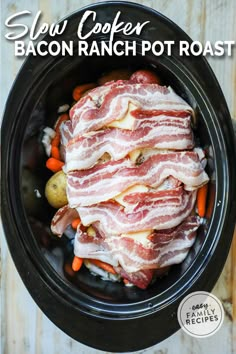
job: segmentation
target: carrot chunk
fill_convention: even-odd
[[[89,261],[98,267],[112,274],[116,274],[116,273],[113,267],[109,264],[96,259],[89,259]]]
[[[73,271],[77,272],[78,271],[79,271],[83,263],[83,259],[79,257],[75,256],[74,257],[72,264],[72,267]]]
[[[58,147],[60,143],[60,134],[58,133],[57,132],[54,138],[53,138],[51,142],[51,146],[53,146]]]
[[[56,172],[57,172],[61,170],[64,164],[65,163],[61,161],[52,157],[50,158],[46,161],[46,167],[51,170],[51,171],[55,173]]]
[[[197,196],[197,205],[198,213],[200,217],[204,217],[205,216],[206,208],[207,194],[208,188],[208,184],[206,184],[204,185],[198,189]]]
[[[95,83],[88,83],[86,84],[80,85],[75,87],[72,94],[74,100],[77,101],[79,100],[84,92],[97,86],[96,85]]]
[[[213,212],[215,199],[216,193],[216,188],[215,184],[211,183],[209,183],[208,188],[207,204],[205,216],[208,220],[211,217]]]
[[[56,159],[59,160],[60,160],[61,156],[60,158],[60,151],[58,147],[56,146],[52,146],[51,149],[51,156]]]
[[[77,229],[78,226],[81,222],[80,218],[77,218],[73,220],[71,224],[71,225],[74,230],[78,230]]]

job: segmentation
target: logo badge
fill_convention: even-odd
[[[224,310],[222,304],[218,298],[212,294],[207,292],[202,291],[198,291],[190,294],[183,299],[180,304],[178,308],[178,321],[181,327],[185,332],[191,336],[199,338],[204,338],[212,335],[216,333],[220,328],[223,323],[224,319]]]

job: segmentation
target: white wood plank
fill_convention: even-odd
[[[14,43],[5,39],[1,39],[1,52],[2,50],[1,64],[2,68],[1,73],[1,84],[2,84],[1,95],[0,115],[2,118],[3,108],[5,103],[9,92],[15,78],[25,58],[23,57],[14,57]],[[7,18],[12,15],[18,12],[25,10],[32,11],[32,13],[36,14],[38,7],[38,0],[30,2],[26,0],[20,0],[18,1],[5,1],[1,2],[1,16],[2,32],[2,36],[9,32],[9,30],[4,24]],[[29,16],[24,16],[24,24],[28,26],[32,24],[33,17]]]
[[[232,268],[231,272],[232,280],[232,302],[233,310],[232,308],[233,321],[232,340],[233,345],[232,350],[233,348],[232,352],[235,354],[236,352],[236,229],[235,227],[234,237],[232,247]]]
[[[14,354],[25,353],[30,354],[34,352],[36,317],[37,307],[23,285],[21,280],[14,266],[3,237],[3,232],[1,227],[1,233],[2,272],[1,285],[3,293],[1,299],[2,308],[1,327],[2,331],[1,336],[1,352]],[[1,42],[2,57],[1,58],[1,97],[0,116],[2,117],[3,108],[9,92],[18,71],[24,60],[23,58],[14,58],[14,45],[3,38]],[[4,25],[6,18],[15,13],[26,9],[35,13],[38,7],[38,2],[36,1],[30,3],[26,0],[20,0],[16,2],[4,1],[1,5],[2,32],[3,36],[8,31]],[[25,24],[30,24],[30,18],[25,18]]]

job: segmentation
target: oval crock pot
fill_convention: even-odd
[[[235,150],[233,132],[230,117],[224,97],[214,75],[205,59],[201,57],[179,57],[177,47],[180,40],[191,41],[187,35],[171,21],[152,9],[132,3],[115,1],[96,4],[82,9],[68,17],[69,23],[66,31],[57,40],[73,40],[76,48],[78,23],[86,9],[96,10],[98,22],[112,22],[117,12],[121,10],[121,21],[134,23],[150,21],[143,31],[141,37],[116,36],[114,39],[137,40],[139,49],[140,40],[175,40],[172,56],[168,57],[165,53],[160,57],[156,57],[150,53],[144,57],[138,54],[135,58],[131,56],[93,57],[64,56],[28,57],[18,75],[8,98],[2,128],[2,215],[5,233],[11,254],[20,275],[33,298],[45,314],[60,328],[70,336],[87,345],[107,351],[133,351],[151,346],[163,340],[179,329],[176,312],[180,302],[188,293],[200,290],[211,291],[222,269],[228,253],[232,237],[235,219]],[[134,71],[139,68],[151,68],[156,71],[166,85],[170,85],[195,108],[197,120],[195,134],[202,147],[206,150],[208,160],[207,171],[211,180],[206,224],[199,229],[197,240],[183,263],[172,267],[168,275],[158,280],[145,291],[135,288],[130,288],[118,283],[105,282],[92,275],[85,269],[75,274],[70,267],[72,256],[72,242],[65,235],[59,240],[50,233],[50,221],[55,211],[48,204],[44,197],[44,186],[51,173],[45,169],[46,157],[41,143],[42,131],[45,126],[53,126],[57,116],[57,107],[65,103],[71,103],[71,94],[73,87],[77,84],[96,80],[104,71],[127,67]],[[106,36],[95,35],[90,40],[107,40]],[[91,27],[90,21],[86,23],[87,29]],[[43,40],[53,40],[46,36]]]

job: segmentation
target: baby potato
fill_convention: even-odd
[[[48,181],[45,188],[45,195],[50,205],[54,207],[55,208],[59,208],[67,204],[68,202],[66,192],[66,176],[64,172],[62,171],[58,171],[60,172],[55,173]]]

